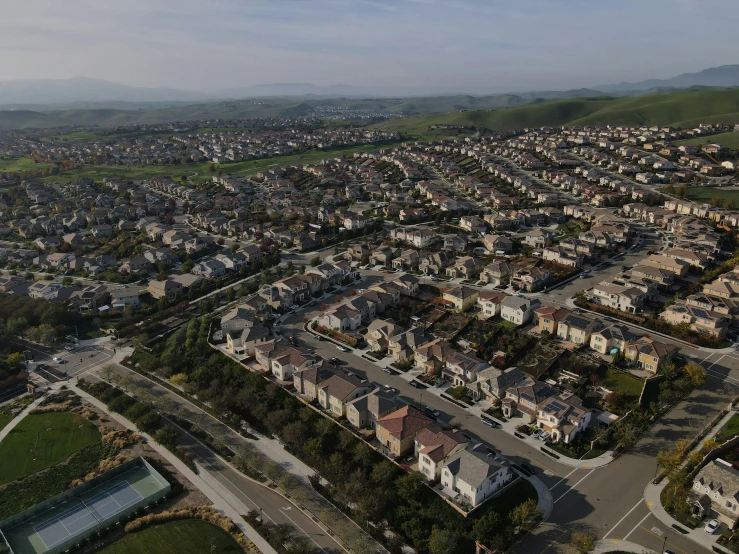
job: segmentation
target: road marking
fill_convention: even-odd
[[[574,468],[570,473],[563,477],[556,483],[551,487],[550,486],[550,491],[560,484],[573,473],[579,469],[580,468]]]
[[[645,517],[635,525],[629,533],[625,536],[623,540],[627,540],[630,535],[639,527],[640,527],[643,522],[652,514],[651,510],[649,513],[644,516]]]
[[[651,531],[655,534],[661,537],[662,537],[664,533],[663,533],[661,529],[655,526],[651,528]]]
[[[608,537],[608,535],[616,529],[637,507],[639,507],[643,500],[641,498],[622,518],[618,521],[604,537],[604,539]]]
[[[665,541],[665,544],[670,546],[675,549],[684,554],[689,554],[684,550],[669,542],[670,541]],[[654,535],[662,540],[662,536],[656,534],[651,531],[651,530],[644,527],[640,528],[647,532]]]
[[[722,355],[720,358],[713,363],[707,368],[706,369],[707,371],[711,369],[711,368],[722,360],[725,356],[726,355]]]
[[[594,470],[590,470],[587,475],[586,475],[576,483],[573,485],[553,502],[555,504],[566,495],[571,491],[584,480],[592,474]]]
[[[553,473],[555,475],[559,477],[562,477],[559,473],[550,468],[545,464],[540,462],[538,462],[541,466],[547,469]],[[528,460],[531,460],[530,456],[526,454],[519,450],[515,450],[521,455]]]

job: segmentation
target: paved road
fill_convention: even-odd
[[[657,468],[655,458],[657,451],[670,447],[679,438],[692,436],[731,399],[736,390],[730,379],[717,378],[735,370],[728,367],[729,362],[739,367],[739,356],[715,355],[717,363],[699,359],[714,377],[700,390],[695,392],[657,423],[639,442],[633,452],[625,454],[607,466],[596,469],[575,469],[560,463],[503,431],[489,428],[466,410],[433,394],[414,388],[403,378],[385,374],[379,366],[352,353],[341,352],[329,341],[321,341],[302,329],[302,319],[317,314],[315,307],[286,317],[281,327],[282,334],[295,336],[301,344],[312,348],[324,358],[338,357],[354,373],[380,384],[386,384],[396,389],[402,400],[420,405],[431,405],[442,413],[439,420],[459,427],[475,438],[487,443],[515,463],[528,459],[538,469],[537,474],[551,491],[556,506],[549,519],[514,548],[512,552],[519,553],[563,551],[573,530],[586,529],[596,534],[599,538],[628,539],[660,552],[663,537],[658,532],[668,532],[668,541],[676,553],[703,553],[707,551],[686,538],[667,529],[665,525],[655,521],[643,499],[644,487],[654,476]],[[394,277],[376,272],[361,283],[365,286],[374,281]],[[579,289],[588,278],[574,281],[568,295]],[[634,263],[646,253],[636,253],[625,264]],[[599,273],[606,274],[620,270],[620,265],[616,268],[608,268]]]

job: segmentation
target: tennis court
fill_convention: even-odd
[[[3,523],[2,531],[14,554],[48,554],[65,551],[70,546],[81,542],[90,534],[109,527],[133,511],[159,498],[169,490],[169,484],[144,460],[140,459],[122,471],[110,471],[111,475],[99,482],[84,484],[12,518]]]

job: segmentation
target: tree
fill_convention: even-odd
[[[171,384],[175,386],[180,387],[184,386],[188,381],[188,376],[183,373],[178,373],[173,375],[169,379]]]
[[[106,381],[110,381],[112,376],[114,372],[114,367],[111,365],[105,365],[101,370],[101,375]]]
[[[718,196],[713,196],[710,201],[710,204],[717,207],[722,207],[724,203],[724,199],[722,197]]]
[[[660,451],[657,455],[657,462],[660,468],[664,471],[667,476],[671,478],[680,467],[682,463],[682,453],[673,448],[666,451]]]
[[[687,185],[684,184],[679,186],[676,190],[676,194],[679,198],[684,199],[687,194]]]
[[[449,529],[445,529],[434,526],[430,535],[428,543],[428,549],[430,554],[452,554],[457,552],[458,535]]]
[[[314,256],[310,261],[310,265],[313,267],[320,265],[321,261],[321,260],[320,256]]]
[[[166,425],[158,430],[154,436],[155,441],[163,446],[170,449],[176,446],[179,438],[179,434],[172,426]]]
[[[16,366],[22,364],[24,361],[24,355],[19,352],[14,352],[9,354],[6,358],[6,363],[11,366]]]
[[[472,532],[474,539],[488,546],[489,546],[492,539],[495,536],[499,529],[501,524],[499,514],[494,510],[488,510],[484,515],[475,522]]]
[[[620,423],[615,425],[614,430],[614,435],[617,440],[618,446],[624,449],[631,448],[636,443],[637,437],[636,431],[633,425],[629,423]]]
[[[575,531],[571,534],[570,541],[570,546],[580,554],[586,554],[594,550],[596,544],[596,540],[594,536],[584,531]]]
[[[684,368],[684,372],[686,376],[692,384],[696,388],[704,384],[707,379],[707,374],[706,369],[702,366],[694,362],[689,362]]]
[[[514,525],[522,529],[525,528],[528,522],[541,516],[541,513],[538,507],[537,501],[533,499],[529,499],[514,508],[509,514],[509,518]]]
[[[618,408],[621,404],[622,399],[618,392],[612,391],[605,395],[604,399],[607,409],[612,410]]]
[[[731,210],[735,209],[736,205],[736,203],[734,199],[732,198],[727,201],[724,207],[730,210]]]

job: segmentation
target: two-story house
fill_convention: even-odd
[[[400,405],[395,393],[378,388],[373,390],[367,394],[363,395],[348,402],[346,408],[346,416],[349,422],[355,427],[361,429],[374,429],[376,425],[377,420],[392,412],[396,411]]]
[[[396,457],[403,456],[414,449],[415,439],[421,431],[433,423],[432,419],[413,406],[407,405],[378,419],[376,423],[376,438],[388,451],[391,456]]]
[[[463,449],[469,444],[469,440],[459,429],[443,429],[434,423],[421,431],[415,439],[414,453],[418,461],[418,469],[428,481],[435,481],[439,479],[442,466],[449,461],[450,456]]]
[[[463,312],[468,310],[474,306],[478,299],[479,294],[478,290],[470,287],[462,286],[446,289],[443,293],[443,299],[456,309],[458,311]]]
[[[363,381],[353,375],[341,374],[335,374],[322,383],[318,385],[318,403],[335,417],[342,417],[346,415],[346,411],[347,403],[354,399],[366,394],[373,389],[373,384],[367,380]]]
[[[729,462],[718,457],[700,469],[694,478],[689,495],[689,500],[691,504],[691,513],[700,518],[714,515],[731,529],[735,529],[739,516],[739,471]]]
[[[458,501],[462,501],[472,507],[478,506],[494,495],[508,484],[513,476],[507,461],[498,461],[488,456],[484,444],[478,444],[468,449],[462,449],[451,455],[441,469],[441,483],[444,488],[444,492]]]
[[[533,315],[533,311],[541,305],[540,301],[537,298],[531,299],[515,296],[508,296],[500,303],[501,309],[500,314],[502,319],[518,325],[524,325],[530,321]]]
[[[470,348],[462,352],[456,352],[447,359],[445,367],[442,374],[447,377],[453,382],[454,386],[466,386],[475,381],[479,372],[487,368],[489,364],[475,355],[475,351]]]
[[[578,434],[588,427],[591,417],[591,412],[583,407],[581,399],[569,391],[567,391],[547,399],[537,406],[537,427],[550,433],[552,441],[568,443],[572,442]]]

